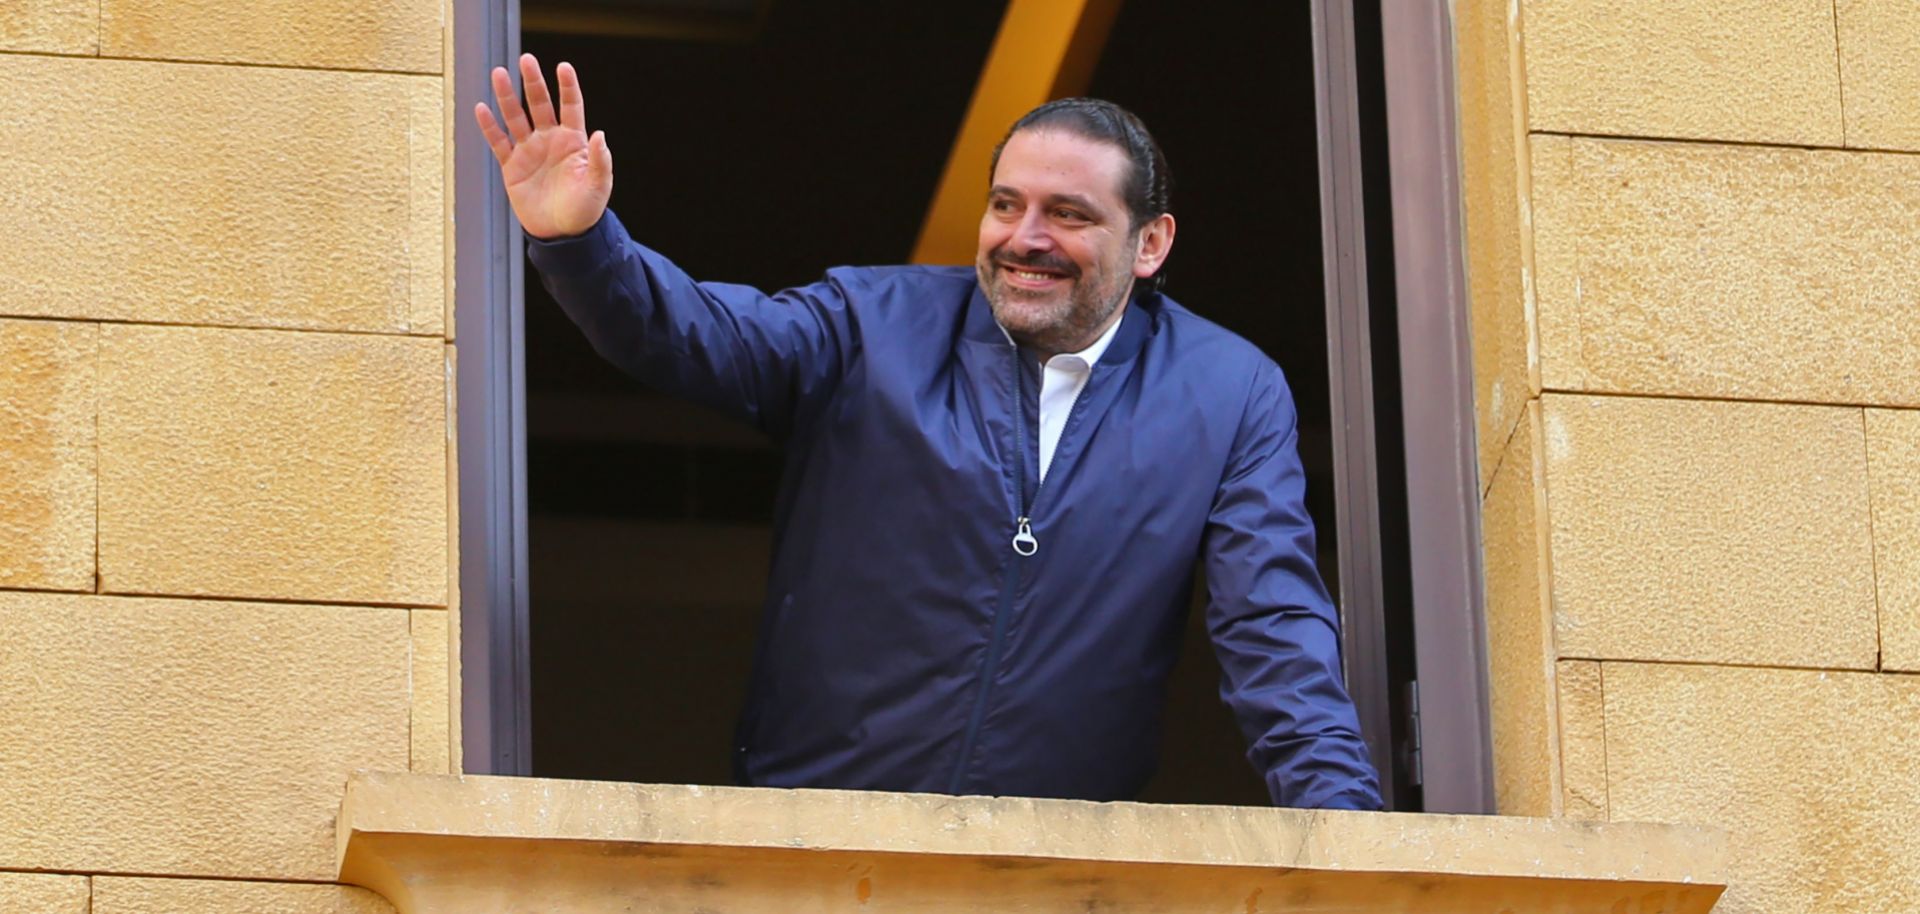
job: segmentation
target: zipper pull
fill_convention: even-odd
[[[1021,556],[1032,556],[1037,552],[1038,546],[1037,539],[1032,535],[1029,517],[1022,516],[1017,519],[1017,531],[1012,540],[1013,549]]]

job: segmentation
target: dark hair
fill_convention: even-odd
[[[1163,154],[1144,124],[1137,116],[1112,102],[1084,97],[1054,100],[1037,107],[1017,120],[993,151],[989,177],[990,181],[1007,141],[1022,130],[1046,128],[1063,130],[1088,139],[1109,143],[1121,149],[1127,156],[1131,167],[1121,193],[1130,211],[1130,230],[1137,231],[1148,221],[1170,210],[1170,174]]]

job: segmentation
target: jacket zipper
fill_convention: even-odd
[[[997,607],[993,619],[992,632],[987,654],[983,662],[980,683],[948,793],[958,795],[963,787],[984,717],[1003,646],[1006,629],[1011,615],[1011,604],[1025,559],[1037,553],[1038,542],[1032,535],[1029,516],[1033,500],[1028,497],[1025,484],[1025,452],[1024,368],[1018,346],[1013,345],[1015,421],[1014,425],[1017,515],[1014,520],[1015,532],[1011,542],[1016,558],[1009,561]]]

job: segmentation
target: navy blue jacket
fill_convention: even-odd
[[[971,268],[833,268],[821,282],[769,296],[740,285],[696,282],[662,256],[633,242],[611,212],[583,236],[529,245],[544,283],[601,355],[650,385],[748,421],[785,445],[785,467],[775,514],[774,555],[749,698],[740,723],[737,768],[746,784],[1105,799],[1132,798],[1153,772],[1167,677],[1175,660],[1198,558],[1211,592],[1206,618],[1224,674],[1221,686],[1277,805],[1377,809],[1378,785],[1340,676],[1337,617],[1316,569],[1291,397],[1278,367],[1253,345],[1156,293],[1138,293],[1069,415],[1044,485],[1036,485],[1038,368],[999,329]],[[1023,556],[1013,542],[1023,516],[1038,547]]]

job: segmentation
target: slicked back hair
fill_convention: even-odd
[[[1016,134],[1028,129],[1058,129],[1084,138],[1114,145],[1126,153],[1130,166],[1121,194],[1129,210],[1131,232],[1137,232],[1145,223],[1170,210],[1170,174],[1163,154],[1144,124],[1136,115],[1111,102],[1099,99],[1078,97],[1050,101],[1032,110],[1016,121],[993,151],[989,177],[990,182],[1006,143]]]

